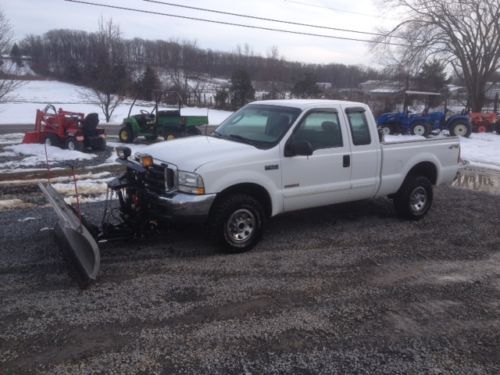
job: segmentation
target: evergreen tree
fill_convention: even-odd
[[[12,59],[16,64],[18,67],[22,67],[23,65],[21,57],[21,53],[17,43],[14,43],[14,44],[11,50],[10,55]]]
[[[255,90],[250,79],[250,77],[247,71],[243,69],[238,69],[233,72],[231,78],[230,94],[231,100],[231,104],[233,109],[237,109],[241,107],[251,101],[255,99]]]
[[[316,79],[312,73],[306,73],[303,79],[295,83],[295,84],[292,90],[292,95],[299,98],[309,98],[318,95],[320,91],[316,84]]]
[[[160,88],[160,81],[158,76],[155,70],[148,65],[144,72],[136,83],[135,92],[136,90],[136,96],[141,99],[149,101],[153,100],[154,96],[154,92]]]

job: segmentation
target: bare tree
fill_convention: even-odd
[[[467,89],[473,111],[480,111],[484,103],[487,84],[493,77],[495,73],[500,67],[500,2],[495,0],[387,0],[383,3],[389,7],[397,8],[405,14],[404,20],[391,30],[386,32],[386,37],[380,37],[375,40],[379,47],[393,48],[384,43],[390,42],[401,45],[396,50],[402,64],[410,64],[416,61],[424,62],[433,57],[438,59],[451,66],[457,75],[463,79]]]
[[[0,103],[6,102],[9,98],[9,94],[13,92],[16,88],[20,86],[22,82],[18,80],[11,78],[10,72],[5,69],[0,69]],[[0,55],[8,50],[11,40],[11,27],[7,19],[0,9]],[[0,66],[3,62],[0,56]]]
[[[84,95],[87,100],[97,102],[106,118],[106,122],[109,122],[112,115],[117,106],[124,100],[124,94],[125,88],[128,82],[128,75],[126,67],[123,61],[123,52],[119,26],[113,23],[112,19],[105,21],[101,18],[99,22],[99,30],[96,36],[97,42],[95,47],[96,53],[96,64],[93,70],[94,72],[93,82],[91,84],[92,89]]]

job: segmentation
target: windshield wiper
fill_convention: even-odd
[[[245,143],[253,144],[254,142],[253,140],[249,139],[237,134],[228,134],[229,137],[233,139],[241,141]]]
[[[211,133],[212,136],[219,137],[223,137],[223,135],[215,130]]]

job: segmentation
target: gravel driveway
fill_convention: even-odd
[[[368,201],[300,212],[276,218],[269,223],[264,239],[254,251],[238,255],[224,255],[209,245],[197,227],[178,228],[164,237],[146,241],[108,244],[102,251],[102,266],[99,280],[84,292],[69,278],[50,231],[40,229],[54,226],[55,216],[49,208],[14,210],[0,213],[0,364],[2,374],[35,373],[65,374],[186,373],[193,374],[330,373],[451,373],[455,374],[499,373],[500,367],[500,196],[441,186],[435,190],[435,205],[426,218],[418,222],[401,221],[395,218],[390,200]],[[102,204],[85,206],[92,219],[97,220]]]

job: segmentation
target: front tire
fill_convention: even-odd
[[[220,199],[220,201],[216,202],[209,219],[208,226],[209,235],[216,244],[221,245],[228,253],[239,253],[247,251],[253,248],[259,241],[262,236],[265,218],[264,211],[260,202],[251,196],[244,194],[234,194]]]
[[[84,148],[84,146],[83,142],[81,142],[77,141],[75,137],[68,137],[65,144],[65,148],[72,151],[82,151]]]
[[[411,134],[413,135],[417,135],[427,137],[430,133],[430,127],[429,125],[424,123],[419,122],[414,124],[413,124],[411,128]]]
[[[45,137],[44,143],[48,146],[61,147],[61,141],[57,135],[53,134],[47,134],[46,139]]]
[[[134,135],[132,130],[130,126],[129,125],[125,125],[124,127],[123,125],[119,132],[119,138],[120,142],[125,143],[132,143],[134,139]]]
[[[428,178],[421,176],[416,176],[410,175],[405,180],[402,186],[394,197],[394,207],[396,212],[399,217],[411,220],[418,220],[425,216],[432,204],[433,198],[433,192],[432,185]]]
[[[449,132],[451,136],[457,136],[470,137],[472,131],[471,126],[463,122],[458,121],[453,123],[452,123],[449,128]]]

